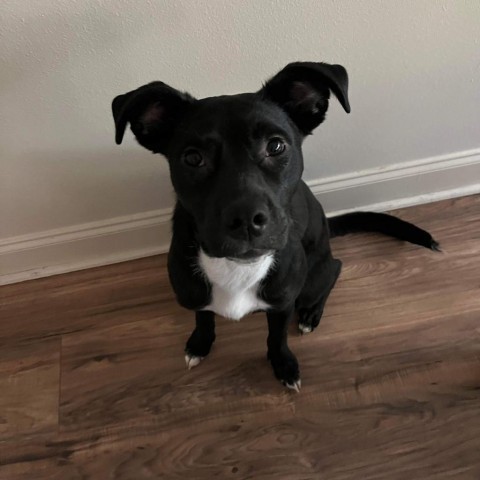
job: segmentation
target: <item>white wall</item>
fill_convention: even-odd
[[[0,241],[37,238],[39,233],[159,209],[168,207],[173,203],[165,160],[140,149],[129,136],[121,148],[115,145],[110,107],[112,97],[157,78],[198,97],[257,90],[262,81],[293,60],[317,60],[343,64],[350,73],[352,114],[347,116],[334,100],[326,123],[306,143],[306,178],[312,180],[446,154],[480,148],[480,1],[474,0],[156,0],[1,0],[0,5],[0,217]]]

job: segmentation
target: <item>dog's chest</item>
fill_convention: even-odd
[[[218,314],[231,319],[239,320],[244,316],[256,310],[265,310],[270,307],[258,295],[261,282],[266,277],[273,262],[273,255],[265,255],[250,263],[237,262],[226,258],[213,258],[208,256],[200,249],[198,262],[201,269],[212,287],[210,304],[203,309],[213,311]]]

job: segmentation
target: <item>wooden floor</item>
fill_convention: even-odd
[[[156,257],[3,287],[0,291],[0,480],[146,479],[289,479],[415,480],[436,479],[480,479],[480,195],[402,210],[398,214],[430,230],[446,250],[443,255],[370,234],[334,240],[334,253],[345,262],[342,275],[329,301],[320,327],[312,335],[300,336],[292,329],[290,345],[300,361],[303,386],[300,394],[285,390],[274,378],[265,356],[266,322],[260,313],[236,323],[219,319],[216,345],[208,359],[193,371],[185,370],[182,346],[193,327],[192,314],[175,305],[165,272],[165,257]]]

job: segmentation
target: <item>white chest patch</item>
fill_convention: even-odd
[[[244,316],[256,310],[265,310],[270,307],[257,295],[261,281],[265,278],[273,262],[273,254],[264,255],[250,263],[245,263],[224,258],[216,258],[210,257],[200,250],[198,262],[201,269],[212,286],[212,294],[211,303],[203,310],[210,310],[229,319],[239,320]]]

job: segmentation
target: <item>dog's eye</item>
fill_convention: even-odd
[[[191,167],[201,167],[205,165],[205,162],[203,158],[201,153],[198,151],[193,149],[189,149],[184,153],[183,158],[184,163]]]
[[[285,144],[282,139],[278,138],[273,138],[267,143],[266,150],[267,156],[275,156],[280,154],[284,151],[286,147]]]

